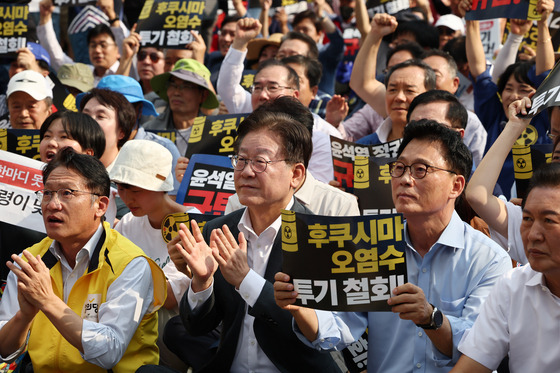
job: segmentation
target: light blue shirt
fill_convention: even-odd
[[[397,373],[412,372],[449,372],[460,356],[457,347],[465,330],[470,328],[478,315],[481,305],[500,276],[512,268],[512,263],[506,252],[488,237],[477,231],[461,220],[455,211],[450,222],[437,241],[423,258],[411,246],[405,223],[406,254],[408,277],[408,281],[422,288],[428,300],[445,314],[451,325],[453,337],[453,357],[449,358],[438,351],[433,345],[422,328],[417,327],[412,321],[400,319],[398,314],[390,312],[374,312],[364,313],[316,311],[319,321],[319,330],[318,339],[311,344],[316,348],[341,350],[359,338],[368,326],[368,349],[367,368],[368,372],[393,372]],[[296,333],[301,340],[311,345],[295,326]]]

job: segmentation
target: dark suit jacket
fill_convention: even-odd
[[[275,239],[264,276],[267,281],[254,307],[249,307],[248,313],[255,317],[254,326],[255,335],[261,348],[280,371],[285,372],[341,372],[329,353],[321,352],[308,347],[297,338],[292,329],[292,317],[289,312],[278,307],[275,302],[273,289],[274,275],[282,269],[281,233]],[[224,278],[219,269],[214,276],[214,284],[212,296],[193,314],[188,304],[187,293],[183,296],[180,306],[180,314],[187,331],[194,335],[203,335],[216,328],[222,321],[222,331],[218,349],[212,360],[200,372],[229,372],[235,353],[245,314],[245,302],[234,288]],[[238,224],[245,209],[242,209],[206,223],[203,234],[207,243],[211,231],[226,224],[237,239],[239,233]],[[311,214],[312,212],[295,200],[293,211]]]

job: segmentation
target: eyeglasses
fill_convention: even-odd
[[[139,51],[137,55],[137,60],[139,61],[143,61],[147,58],[148,56],[153,63],[157,63],[162,57],[156,52],[153,52],[149,53],[145,51]]]
[[[279,90],[284,89],[289,89],[294,90],[294,88],[286,86],[282,86],[276,83],[267,83],[266,85],[258,84],[253,84],[250,88],[250,92],[253,93],[260,93],[264,90],[268,91],[268,93],[273,94],[277,93]]]
[[[98,196],[100,195],[92,192],[76,190],[67,188],[62,188],[55,191],[45,189],[34,192],[41,203],[49,203],[52,199],[55,194],[57,195],[59,201],[63,203],[68,203],[79,193],[89,194]]]
[[[241,171],[245,168],[249,162],[252,170],[256,173],[261,173],[266,170],[269,163],[287,161],[287,159],[277,160],[270,160],[268,161],[261,157],[255,157],[254,159],[250,159],[237,155],[231,156],[232,167],[233,165],[234,170]]]
[[[116,46],[116,44],[114,43],[100,42],[98,43],[92,42],[88,45],[90,49],[95,49],[99,46],[100,46],[102,50],[106,50],[111,46]]]
[[[423,179],[428,173],[429,168],[436,170],[444,171],[455,174],[457,173],[453,171],[433,166],[422,163],[414,163],[411,165],[406,165],[399,161],[392,163],[390,170],[390,175],[394,178],[398,178],[402,176],[405,172],[407,168],[410,169],[411,176],[415,179]]]
[[[170,88],[183,92],[184,91],[191,90],[200,89],[203,88],[195,84],[187,82],[183,84],[179,84],[175,82],[171,81],[168,81],[167,86],[168,90]]]

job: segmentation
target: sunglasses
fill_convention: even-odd
[[[137,55],[137,60],[140,61],[144,61],[149,55],[150,60],[154,63],[156,63],[162,58],[158,53],[154,52],[149,53],[145,51],[140,51]]]

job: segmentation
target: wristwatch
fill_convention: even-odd
[[[442,326],[443,322],[443,315],[441,311],[436,307],[432,304],[429,304],[433,307],[433,311],[431,315],[430,323],[426,324],[415,324],[419,327],[429,330],[436,330],[440,328]]]

